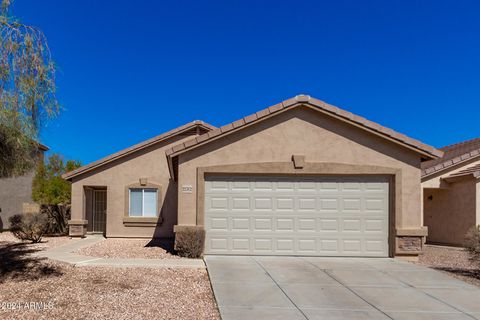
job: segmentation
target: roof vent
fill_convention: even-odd
[[[309,95],[301,94],[299,95],[298,95],[294,98],[299,102],[308,102],[310,100],[310,96]]]

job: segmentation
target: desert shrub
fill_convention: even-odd
[[[190,258],[199,258],[202,256],[203,252],[205,237],[205,231],[198,227],[187,227],[183,229],[176,232],[175,237],[175,250],[180,256]]]
[[[40,205],[40,212],[47,217],[47,226],[46,235],[68,235],[68,220],[70,220],[71,214],[71,204],[57,204],[55,205]]]
[[[17,214],[9,218],[10,226],[10,230],[14,236],[21,240],[31,241],[32,243],[36,243],[40,242],[47,229],[48,219],[44,214],[38,213],[27,213],[21,215]]]
[[[466,249],[469,254],[471,260],[476,263],[480,268],[480,225],[471,228],[467,233],[465,237],[465,243],[464,245]]]

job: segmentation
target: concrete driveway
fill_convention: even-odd
[[[297,257],[272,257],[206,256],[205,260],[214,292],[223,320],[238,319],[383,319],[433,319],[437,320],[480,319],[480,289],[448,276],[440,272],[406,262],[389,259],[384,259]]]

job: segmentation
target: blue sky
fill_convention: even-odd
[[[58,96],[64,109],[60,117],[48,123],[41,136],[44,143],[67,158],[80,160],[85,164],[185,123],[197,119],[219,126],[301,93],[305,93],[348,110],[437,147],[479,136],[478,118],[480,114],[480,3],[476,1],[226,1],[113,1],[15,0],[13,13],[24,22],[40,27],[47,36],[55,60],[59,67],[58,82]]]

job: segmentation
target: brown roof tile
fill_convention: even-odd
[[[279,111],[283,109],[283,105],[284,104],[281,103],[277,104],[268,108],[271,114],[272,113]]]
[[[269,108],[268,108],[261,110],[257,112],[256,111],[257,118],[261,118],[267,116],[269,114],[270,114]]]
[[[247,116],[243,118],[243,119],[245,123],[246,124],[254,121],[257,120],[257,116],[256,114],[252,114],[252,115]]]
[[[480,175],[480,164],[478,164],[466,168],[466,169],[460,171],[452,174],[447,177],[449,178],[460,177],[464,176],[473,175],[477,177]]]
[[[220,129],[218,128],[213,130],[212,130],[206,133],[206,136],[207,134],[209,139],[217,136],[221,134],[222,133]]]
[[[462,162],[467,161],[479,155],[480,155],[480,138],[476,138],[474,139],[465,141],[440,148],[444,153],[443,157],[436,159],[430,160],[422,163],[422,178],[432,174],[446,169]]]
[[[240,119],[232,123],[233,127],[235,128],[243,126],[245,123],[244,119]]]
[[[281,111],[287,108],[304,105],[315,107],[324,112],[330,113],[348,122],[355,123],[397,141],[397,143],[406,145],[432,159],[442,156],[442,152],[417,140],[410,138],[391,129],[385,127],[332,105],[326,103],[320,100],[303,95],[300,95],[284,101],[271,107],[267,108],[232,123],[232,127],[236,129],[240,128],[248,124],[265,118],[272,113]],[[221,135],[217,132],[212,132],[202,135],[196,139],[197,145],[212,138]],[[195,147],[195,144],[189,144],[185,151]],[[235,130],[228,130],[224,133],[222,129],[222,134],[228,134]],[[171,153],[170,156],[175,156],[175,153]]]
[[[282,102],[282,103],[285,109],[286,108],[287,108],[293,105],[295,105],[299,103],[299,101],[295,98],[292,98],[288,99]]]
[[[195,138],[196,142],[199,143],[203,142],[204,141],[208,140],[208,138],[209,138],[207,134],[202,134],[204,135],[201,135]]]
[[[220,128],[221,132],[224,133],[229,131],[233,129],[233,124],[231,123],[226,125],[225,125],[221,127]]]

